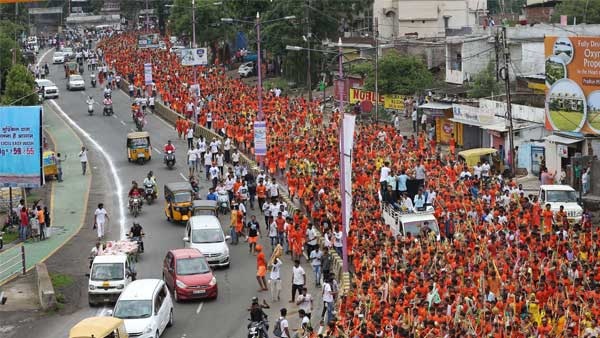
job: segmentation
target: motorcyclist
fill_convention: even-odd
[[[144,183],[144,187],[149,187],[151,186],[153,190],[153,197],[156,198],[157,196],[157,184],[154,176],[152,171],[148,172],[147,176],[144,180],[143,185]]]
[[[93,111],[94,99],[93,100],[92,96],[89,96],[87,100],[86,99],[87,106],[88,104],[88,109],[89,111]],[[91,110],[90,108],[91,106]]]
[[[138,120],[141,121],[143,127],[144,124],[145,126],[145,116],[142,110],[138,109],[135,113],[135,118],[136,124]]]
[[[267,316],[263,310],[264,305],[260,305],[257,297],[253,297],[251,307],[249,308],[250,314],[250,321],[260,323],[260,328],[263,333],[263,337],[268,337],[267,326],[268,324],[267,320]]]
[[[167,153],[168,151],[172,151],[174,154],[175,150],[175,146],[172,144],[171,140],[168,140],[167,144],[164,147],[164,152]]]
[[[140,190],[136,181],[132,181],[132,186],[129,191],[128,195],[129,199],[129,205],[131,208],[132,203],[135,198],[139,199],[140,206],[141,208],[142,203]]]
[[[138,223],[133,223],[133,225],[130,229],[129,236],[130,237],[132,241],[136,241],[138,243],[140,250],[140,252],[144,252],[144,245],[142,239],[143,234],[144,236],[143,227]]]
[[[104,90],[104,96],[106,97],[111,96],[111,93],[112,91],[108,85],[107,85]]]

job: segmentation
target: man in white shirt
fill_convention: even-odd
[[[231,138],[227,137],[224,142],[224,148],[223,146],[224,151],[225,161],[226,163],[230,163],[231,161],[231,148],[232,142]]]
[[[380,179],[381,193],[383,197],[383,194],[387,188],[387,179],[391,171],[389,167],[389,161],[385,161],[383,166],[381,167],[380,172]]]
[[[301,291],[303,287],[305,287],[306,280],[305,276],[305,272],[300,265],[300,262],[297,258],[294,262],[294,265],[292,269],[292,298],[288,302],[292,303],[296,297],[296,292]]]
[[[209,180],[210,178],[210,169],[212,165],[212,156],[210,152],[205,152],[204,157],[204,163],[205,167],[206,179]]]
[[[289,329],[289,323],[287,319],[286,320],[287,310],[286,308],[282,308],[280,311],[279,325],[280,325],[281,336],[278,338],[289,338],[291,337]]]
[[[413,110],[411,114],[412,123],[413,125],[413,132],[416,133],[417,131],[417,110]]]
[[[271,290],[271,302],[280,301],[281,284],[281,280],[280,271],[282,265],[282,261],[277,257],[274,261],[271,267],[271,271],[269,279],[269,283],[271,284],[270,290]],[[276,236],[276,230],[275,232],[275,238]]]
[[[473,168],[473,174],[476,178],[480,179],[481,178],[482,170],[481,164],[479,161]]]
[[[489,178],[490,174],[491,167],[487,161],[486,160],[482,166],[481,165],[482,172],[481,174],[482,178],[486,179]]]
[[[196,167],[196,163],[197,157],[196,153],[196,149],[193,144],[192,146],[187,152],[188,161],[189,177],[195,176],[194,175],[194,174]]]
[[[107,212],[104,208],[104,207],[103,203],[100,203],[94,213],[95,218],[94,219],[94,227],[95,227],[97,231],[97,235],[99,240],[103,238],[104,238],[105,232],[105,225],[106,221],[110,218]]]
[[[321,261],[323,254],[318,245],[317,245],[315,249],[311,252],[309,257],[310,259],[312,268],[315,275],[315,286],[318,287],[320,286],[321,272]]]
[[[307,254],[309,257],[313,250],[317,249],[317,241],[315,229],[313,227],[312,223],[309,223],[307,227],[306,234]]]
[[[234,167],[239,164],[240,155],[237,149],[234,149],[233,153],[231,155],[231,160]]]
[[[306,287],[303,287],[300,294],[298,295],[296,299],[296,303],[299,307],[300,310],[303,310],[308,317],[311,318],[311,314],[313,309],[313,299],[312,295],[309,294]]]
[[[331,277],[327,276],[325,281],[323,285],[322,294],[323,301],[325,306],[323,310],[327,313],[326,323],[330,322],[333,318],[334,297],[334,293],[331,281]]]
[[[80,159],[82,170],[83,175],[87,174],[86,173],[88,159],[87,156],[87,150],[83,145],[79,154],[80,155],[78,155]]]
[[[278,197],[279,197],[279,186],[276,182],[276,180],[277,179],[273,178],[271,183],[267,185],[267,193],[268,195],[274,203],[276,202]]]

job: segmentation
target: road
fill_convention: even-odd
[[[78,132],[93,155],[102,157],[109,164],[100,170],[107,179],[105,205],[112,218],[108,230],[108,239],[118,239],[124,235],[124,229],[131,227],[132,219],[124,207],[130,182],[134,180],[140,183],[151,169],[157,178],[161,194],[165,183],[183,181],[187,173],[185,157],[187,146],[183,140],[178,140],[173,127],[154,115],[149,115],[145,130],[149,131],[153,148],[152,161],[142,165],[127,162],[126,134],[135,128],[130,112],[130,99],[124,92],[114,91],[113,96],[114,115],[110,117],[102,116],[102,88],[91,88],[89,81],[89,72],[85,70],[86,91],[71,92],[67,91],[62,65],[52,65],[50,78],[62,92],[59,99],[46,101],[47,108],[54,110]],[[175,325],[166,331],[163,337],[242,337],[246,335],[247,308],[252,297],[256,295],[263,299],[267,294],[257,295],[255,256],[248,254],[248,247],[242,242],[236,246],[230,246],[231,268],[215,270],[219,288],[219,298],[213,301],[181,303],[175,305]],[[160,196],[152,206],[145,205],[137,220],[145,229],[145,252],[137,266],[138,278],[161,278],[163,260],[167,250],[183,247],[184,224],[172,224],[166,220],[163,209],[164,198]],[[72,314],[43,321],[44,336],[53,337],[65,336],[71,326],[81,319],[95,315],[105,315],[110,308],[84,308]],[[177,147],[177,166],[172,170],[167,169],[162,160],[162,147],[170,138]],[[272,304],[269,315],[273,322],[279,308],[286,306],[294,312],[295,306],[287,303],[289,287],[283,289],[281,304]],[[287,256],[282,270],[284,286],[290,278],[291,264]],[[88,116],[86,100],[91,95],[97,103],[93,116]],[[202,194],[206,195],[208,183],[202,176],[200,180]],[[229,222],[229,215],[220,218],[226,232]],[[266,248],[270,248],[266,236],[259,241]],[[313,285],[312,275],[307,268],[308,284]],[[250,214],[257,214],[258,221],[263,219],[257,212],[249,210]],[[89,163],[97,169],[97,163]],[[51,59],[51,52],[45,58]]]

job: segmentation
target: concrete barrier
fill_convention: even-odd
[[[57,303],[54,288],[46,266],[44,263],[39,263],[35,265],[38,296],[42,310],[54,309]]]
[[[343,265],[342,258],[334,250],[330,250],[333,260],[333,270],[340,285],[340,293],[345,294],[350,288],[350,274],[343,272]],[[155,113],[167,122],[173,124],[174,126],[178,116],[185,119],[183,115],[178,113],[157,100],[155,103]],[[208,140],[216,138],[224,142],[224,138],[215,132],[200,125],[196,124],[194,132],[195,137],[199,137],[201,136]],[[260,169],[259,165],[245,154],[240,152],[240,163],[246,166],[251,173],[256,177],[259,173]],[[294,215],[297,210],[299,210],[289,198],[288,196],[282,194],[284,202],[289,206],[288,211],[290,215]],[[322,234],[317,230],[317,239],[320,246],[322,246],[324,242]],[[126,81],[122,81],[121,89],[127,92],[128,84]]]

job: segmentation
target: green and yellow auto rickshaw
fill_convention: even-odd
[[[187,221],[192,216],[193,206],[193,200],[194,192],[192,186],[187,182],[179,182],[175,183],[169,183],[164,186],[165,207],[164,208],[167,220],[176,222]]]

